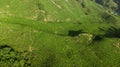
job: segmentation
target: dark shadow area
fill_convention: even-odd
[[[15,50],[11,47],[7,45],[2,45],[1,47],[0,45],[0,50],[9,49],[10,52]]]
[[[101,35],[95,35],[93,39],[93,41],[101,41],[103,38],[103,36]]]
[[[79,4],[80,2],[80,5],[84,8],[86,8],[86,5],[84,0],[76,0]]]
[[[78,20],[75,24],[77,23],[79,25],[83,24],[79,21]]]
[[[89,13],[85,12],[85,15],[89,15]]]
[[[117,28],[112,26],[106,30],[104,29],[100,29],[103,30],[105,33],[103,36],[111,38],[120,38],[120,28]]]
[[[68,30],[68,36],[74,37],[79,35],[81,33],[85,33],[81,30],[75,31],[74,30],[70,30],[69,32]]]
[[[37,4],[35,5],[37,5],[39,10],[44,10],[44,5],[39,2],[37,2]]]
[[[83,8],[86,8],[86,6],[84,2],[82,2],[81,5]]]
[[[104,38],[104,36],[100,35],[94,35],[91,43],[89,44],[91,45],[95,43],[95,42],[99,42],[103,40]]]

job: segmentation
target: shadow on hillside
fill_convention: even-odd
[[[95,35],[93,39],[93,41],[101,41],[103,38],[103,36],[99,35]]]
[[[93,35],[93,38],[91,42],[90,41],[90,45],[94,44],[96,42],[101,42],[104,38],[104,36],[100,35]]]
[[[85,33],[81,30],[76,31],[72,30],[69,30],[68,32],[68,36],[74,37],[80,35],[78,34]]]
[[[103,31],[106,33],[103,35],[103,36],[111,38],[120,38],[120,28],[117,28],[112,26],[106,30],[102,28],[99,29]]]

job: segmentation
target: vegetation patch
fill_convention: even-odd
[[[31,53],[29,51],[25,51],[21,52],[20,51],[16,51],[11,47],[7,45],[4,45],[0,46],[0,66],[3,67],[7,67],[5,66],[10,67],[31,67],[31,63],[32,57]]]

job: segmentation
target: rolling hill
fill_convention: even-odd
[[[0,67],[119,67],[120,65],[120,15],[119,17],[120,9],[119,0],[0,0]]]

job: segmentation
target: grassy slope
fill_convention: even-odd
[[[0,0],[1,3],[0,8],[0,17],[9,16],[13,16],[22,17],[30,19],[35,19],[38,12],[37,13],[37,8],[35,4],[36,4],[36,1],[34,0],[10,0],[12,1],[6,0]]]
[[[33,67],[39,67],[37,66],[44,67],[48,66],[51,67],[94,67],[92,66],[101,67],[109,67],[113,66],[114,67],[118,67],[120,64],[119,65],[120,60],[119,55],[120,57],[120,50],[118,42],[120,41],[120,39],[118,38],[105,38],[101,41],[97,41],[94,43],[90,45],[91,41],[90,39],[89,41],[89,36],[93,34],[104,34],[97,28],[101,27],[102,28],[106,28],[114,24],[98,23],[96,23],[98,18],[96,11],[99,11],[104,8],[102,8],[93,2],[87,2],[87,0],[85,0],[87,5],[90,6],[89,8],[92,12],[87,16],[84,14],[85,10],[75,1],[69,0],[69,4],[65,1],[59,1],[60,5],[66,10],[60,9],[54,5],[51,1],[52,0],[42,0],[38,1],[44,4],[48,4],[43,6],[46,12],[47,10],[47,14],[51,15],[50,19],[51,18],[56,22],[55,18],[56,18],[63,21],[65,20],[66,22],[57,23],[50,22],[52,23],[45,22],[41,22],[30,19],[30,18],[34,16],[34,11],[33,7],[31,7],[27,6],[36,3],[32,0],[24,2],[24,6],[26,7],[19,9],[21,8],[16,8],[16,3],[19,4],[19,7],[23,7],[19,2],[12,0],[13,2],[11,5],[10,9],[7,9],[2,12],[10,11],[10,13],[14,14],[13,16],[3,13],[1,14],[0,23],[0,45],[4,45],[4,44],[12,46],[14,49],[19,51],[26,50],[31,51],[31,49],[33,49],[32,54],[33,52],[34,58],[32,62]],[[76,37],[73,37],[67,36],[69,30],[78,30],[81,29],[88,35],[82,34]],[[2,7],[0,10],[6,9],[5,8],[6,4],[10,3],[9,1],[1,0],[2,4],[0,7]],[[79,21],[83,24],[70,23],[73,21]],[[69,21],[72,21],[70,22],[66,21],[67,17],[73,19]],[[91,19],[95,18],[90,16],[95,16],[97,20],[91,20]],[[100,7],[98,10],[95,8],[98,8],[93,5]],[[31,8],[33,11],[33,13],[30,12]],[[25,18],[30,17],[29,20]]]
[[[102,41],[94,43],[96,44],[89,45],[90,42],[89,37],[89,33],[87,37],[87,35],[82,35],[81,33],[82,36],[76,38],[72,38],[72,37],[67,36],[66,37],[68,31],[74,29],[72,30],[76,30],[80,28],[74,28],[77,26],[75,24],[67,23],[40,23],[33,21],[20,18],[16,19],[12,18],[6,18],[1,20],[0,27],[0,43],[1,45],[6,44],[11,46],[15,49],[19,51],[26,50],[30,51],[30,47],[32,47],[34,56],[35,56],[33,64],[33,66],[40,66],[44,67],[46,65],[56,67],[56,66],[59,67],[64,66],[62,67],[67,67],[78,66],[76,67],[83,66],[89,67],[94,66],[101,66],[99,67],[106,66],[118,66],[119,64],[119,48],[115,47],[118,45],[113,43],[116,41],[115,43],[119,42],[119,39],[112,39],[106,38]],[[89,29],[85,30],[90,33],[89,30],[93,33],[93,31],[97,31],[97,30],[96,26],[92,31],[92,28],[88,30]],[[62,34],[66,36],[56,35],[58,34]],[[93,27],[96,24],[92,24]],[[103,26],[104,28],[104,24],[100,26]],[[56,34],[55,32],[57,32],[57,34]],[[88,61],[89,59],[89,63]],[[89,24],[88,25],[89,27]]]
[[[39,20],[54,21],[75,21],[73,22],[79,21],[84,22],[89,20],[90,22],[93,18],[96,23],[96,20],[101,20],[97,17],[99,13],[99,12],[103,11],[104,13],[104,9],[100,6],[94,2],[90,1],[84,0],[85,7],[83,9],[83,7],[79,1],[78,2],[76,1],[71,0],[67,1],[63,0],[59,1],[55,0],[48,0],[50,1],[44,0],[21,0],[23,1],[17,0],[12,0],[10,1],[6,0],[2,0],[0,1],[2,4],[0,6],[1,8],[0,9],[1,17],[3,17],[7,15],[8,16],[12,16],[23,17],[29,19]],[[89,15],[85,15],[86,12]],[[96,18],[94,17],[95,15],[96,17]],[[41,18],[42,17],[44,18]]]
[[[58,1],[54,0],[45,1],[43,0],[38,1],[40,2],[41,5],[42,3],[43,8],[41,10],[45,11],[45,15],[47,16],[45,16],[48,20],[49,21],[53,20],[56,21],[62,21],[60,20],[65,21],[75,21],[73,22],[78,21],[85,22],[87,20],[91,21],[93,18],[93,16],[99,15],[97,14],[101,11],[105,12],[104,11],[104,9],[100,6],[98,5],[94,2],[86,0],[84,0],[85,7],[83,7],[79,1],[67,0],[69,1],[65,0]],[[96,16],[96,19],[94,16],[94,20],[99,20]],[[88,15],[85,15],[85,13],[88,13]]]

